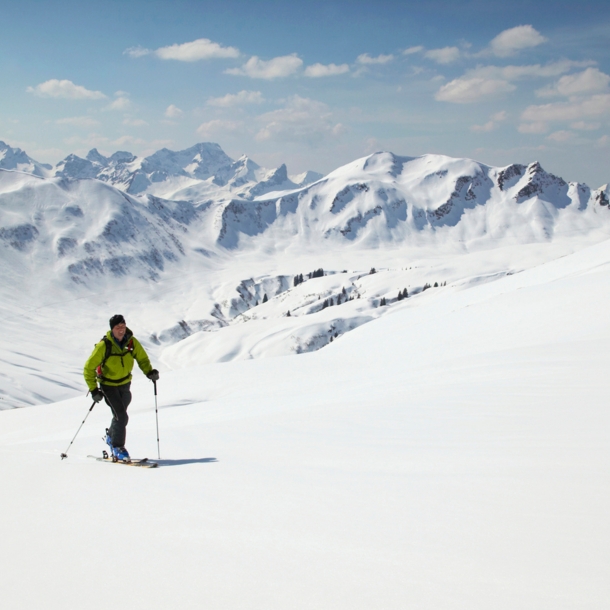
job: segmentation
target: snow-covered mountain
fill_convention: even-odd
[[[103,320],[110,309],[138,319],[139,335],[157,359],[169,368],[180,368],[190,362],[204,363],[312,351],[393,309],[407,292],[410,301],[429,301],[437,286],[467,287],[509,275],[607,238],[610,232],[609,186],[594,190],[549,174],[537,163],[496,168],[470,160],[431,155],[414,158],[376,152],[299,188],[283,167],[265,171],[246,157],[228,162],[218,146],[199,145],[186,154],[159,154],[146,165],[124,152],[104,157],[92,151],[79,171],[76,157],[62,165],[67,174],[44,178],[22,171],[0,169],[0,288],[7,325],[18,334],[27,311],[46,312],[56,322],[88,328],[91,317]],[[49,330],[33,313],[28,323],[37,329],[19,352],[34,355],[43,342],[58,364],[53,375],[18,359],[0,384],[8,406],[70,396],[81,383],[80,366],[66,367],[58,329]],[[137,163],[163,178],[157,184],[178,187],[179,198],[164,198],[145,192],[133,195],[119,176],[137,175]],[[12,346],[7,343],[2,359],[13,363]],[[72,302],[82,303],[84,309],[73,310]],[[82,348],[98,338],[97,331]]]
[[[241,181],[251,185],[260,168],[245,157],[232,163],[217,146],[200,145],[178,155],[163,150],[139,163],[148,173],[126,172],[136,161],[127,153],[116,153],[107,159],[92,150],[84,166],[72,158],[57,177],[45,179],[24,173],[0,172],[0,239],[5,248],[4,263],[41,268],[50,265],[57,277],[82,284],[107,276],[158,279],[159,272],[189,257],[201,258],[201,252],[265,248],[270,240],[277,249],[355,246],[363,248],[436,245],[463,251],[509,243],[532,243],[549,241],[556,235],[590,232],[610,225],[607,186],[592,191],[587,185],[568,182],[544,171],[539,163],[495,168],[471,160],[432,155],[414,158],[378,153],[359,159],[300,189],[290,181],[283,165],[249,188],[252,199],[202,199],[203,184],[223,182],[239,186]],[[187,171],[193,177],[213,176],[178,191],[180,199],[166,199],[148,194],[134,195],[107,184],[129,173],[133,178],[160,175],[166,184],[171,179],[188,180]],[[186,164],[196,151],[197,163]]]
[[[608,597],[608,528],[610,432],[607,404],[606,360],[610,333],[610,215],[608,186],[596,190],[546,173],[538,163],[495,168],[470,160],[431,155],[415,158],[377,152],[304,185],[284,168],[264,170],[245,157],[208,172],[188,155],[159,155],[157,168],[140,174],[147,188],[134,194],[121,176],[135,175],[142,165],[128,153],[69,160],[57,176],[19,151],[5,149],[0,176],[0,469],[2,473],[0,591],[10,608],[107,608],[106,572],[95,569],[126,556],[132,569],[112,590],[134,608],[327,608],[340,609],[537,608],[606,608]],[[93,408],[82,375],[84,363],[115,313],[122,313],[161,373],[158,390],[136,369],[127,441],[132,456],[156,458],[160,467],[150,471],[96,462],[111,415],[104,402]],[[127,507],[118,520],[107,502],[115,496]]]
[[[244,237],[262,233],[275,226],[279,235],[358,241],[368,246],[376,246],[384,242],[405,242],[420,243],[440,238],[467,243],[508,239],[523,242],[547,240],[557,231],[572,231],[574,222],[594,227],[603,219],[596,217],[596,209],[608,206],[608,185],[594,191],[584,184],[570,183],[543,170],[539,163],[495,168],[470,160],[431,155],[415,158],[399,157],[390,153],[376,153],[340,168],[313,184],[297,190],[257,197],[254,202],[247,204],[237,199],[225,204],[219,214],[219,244],[234,248]]]
[[[41,177],[50,175],[53,166],[47,164],[39,163],[27,155],[24,151],[19,148],[14,148],[0,140],[0,169],[22,171]]]
[[[147,194],[168,198],[196,200],[207,197],[239,196],[248,199],[272,190],[296,188],[319,179],[322,175],[309,171],[295,177],[296,181],[290,180],[285,164],[274,170],[265,170],[244,155],[236,161],[227,156],[217,143],[201,143],[181,151],[172,151],[165,148],[145,158],[139,158],[128,152],[119,151],[107,158],[93,148],[84,159],[75,155],[70,155],[58,163],[54,175],[71,180],[97,179],[108,183],[132,195]]]

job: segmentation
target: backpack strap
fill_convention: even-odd
[[[124,377],[119,379],[111,379],[103,376],[103,369],[109,357],[114,356],[123,357],[124,353],[120,354],[112,354],[112,342],[108,337],[104,335],[101,340],[105,343],[105,355],[100,365],[96,369],[96,373],[98,381],[102,382],[106,381],[114,383],[121,383],[129,379],[130,375]],[[133,352],[133,335],[129,341],[125,349],[127,353]]]

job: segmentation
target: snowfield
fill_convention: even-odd
[[[414,158],[376,152],[323,176],[311,172],[290,177],[285,166],[267,171],[246,157],[230,160],[217,144],[203,143],[181,152],[164,149],[142,160],[122,150],[106,158],[94,149],[84,159],[71,155],[52,169],[0,141],[0,473],[0,597],[3,607],[30,609],[233,609],[604,610],[610,606],[610,417],[607,360],[610,337],[610,191],[608,185],[595,189],[548,174],[536,163],[495,168],[471,160],[432,155]],[[160,468],[147,470],[97,462],[111,411],[102,403],[90,412],[82,366],[114,314],[121,312],[161,373],[158,396],[161,456],[158,461],[153,385],[136,370],[127,439],[131,456],[157,459]],[[66,461],[59,459],[87,415]]]
[[[0,457],[3,476],[0,576],[3,604],[20,608],[105,608],[113,602],[130,609],[179,608],[387,608],[602,609],[610,602],[609,501],[610,421],[607,366],[610,325],[604,306],[610,300],[610,240],[525,271],[461,290],[431,290],[427,306],[401,306],[312,353],[192,367],[163,373],[159,386],[162,467],[152,471],[99,463],[85,456],[100,453],[109,410],[101,404],[94,409],[65,461],[59,459],[89,407],[83,396],[59,403],[1,412]],[[134,456],[156,457],[155,418],[151,384],[140,377],[135,384],[127,444]]]

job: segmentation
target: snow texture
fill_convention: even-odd
[[[606,374],[610,326],[610,193],[608,185],[595,189],[548,174],[538,163],[495,168],[470,160],[435,155],[400,157],[384,151],[359,159],[326,175],[291,176],[285,166],[267,171],[245,156],[234,162],[210,142],[179,152],[163,150],[143,160],[121,151],[106,158],[94,149],[83,159],[70,155],[53,170],[0,142],[0,307],[4,327],[0,344],[0,541],[0,589],[4,606],[12,608],[107,608],[109,603],[136,610],[179,608],[320,609],[606,609],[610,600],[610,528],[608,524],[610,433]],[[59,460],[91,405],[82,376],[83,364],[115,313],[122,313],[159,370],[160,468],[148,471],[100,463],[86,457],[100,454],[111,411],[102,403],[92,410],[65,460]],[[127,446],[134,457],[156,457],[155,405],[151,383],[135,371]]]

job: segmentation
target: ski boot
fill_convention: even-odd
[[[127,462],[131,461],[129,454],[125,447],[112,447],[112,453],[113,457],[118,461]]]

